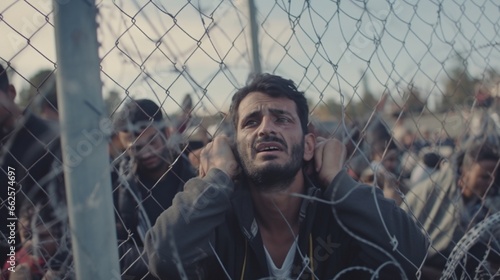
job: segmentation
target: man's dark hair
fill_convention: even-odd
[[[142,123],[160,123],[163,119],[163,115],[161,110],[159,106],[154,102],[148,99],[139,99],[130,101],[115,117],[115,123],[114,123],[116,131],[128,131],[130,125],[136,125]]]
[[[378,118],[369,123],[365,133],[364,140],[370,149],[372,158],[375,155],[381,155],[387,150],[392,150],[398,148],[387,127],[384,121]]]
[[[301,124],[302,129],[304,136],[307,132],[308,118],[309,111],[307,101],[304,95],[304,92],[299,91],[292,80],[285,79],[279,76],[266,73],[256,75],[247,85],[240,89],[233,95],[230,107],[229,114],[232,120],[234,128],[237,129],[238,117],[238,109],[241,102],[250,92],[259,92],[275,98],[280,97],[285,97],[293,101],[296,105],[298,114]]]
[[[365,140],[369,146],[371,146],[378,142],[389,143],[390,139],[391,141],[392,136],[388,129],[386,124],[383,120],[379,118],[376,118],[370,122],[367,126],[365,136],[364,135]]]
[[[9,88],[9,84],[10,86],[9,80],[6,69],[0,63],[0,90],[6,93],[8,93],[7,92]]]

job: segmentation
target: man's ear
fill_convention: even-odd
[[[17,94],[15,87],[14,87],[11,83],[8,88],[8,90],[7,94],[10,100],[14,101]]]
[[[314,157],[316,142],[316,138],[313,133],[309,133],[304,136],[304,153],[303,158],[305,161],[309,161],[310,160]]]

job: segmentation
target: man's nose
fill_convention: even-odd
[[[133,145],[132,148],[132,150],[136,156],[143,158],[149,157],[151,153],[151,149],[148,148],[148,146],[138,145]]]
[[[264,116],[266,117],[263,117],[259,127],[258,134],[260,136],[268,135],[272,134],[276,134],[276,125],[273,119],[273,118]]]

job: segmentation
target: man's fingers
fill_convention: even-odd
[[[345,161],[346,154],[346,150],[344,145],[340,141],[336,139],[326,139],[322,138],[318,140],[318,144],[316,148],[315,155],[315,159],[316,171],[320,180],[322,181],[325,186],[329,184],[338,173],[341,169]]]
[[[319,136],[316,138],[316,142],[319,143],[325,142],[327,139],[323,137]]]
[[[320,171],[323,166],[324,155],[325,151],[325,145],[328,141],[329,140],[323,137],[319,136],[316,139],[316,149],[314,159],[315,157],[315,171],[318,172]]]
[[[200,154],[200,170],[199,168],[200,173],[200,177],[204,177],[206,174],[208,170],[209,166],[209,154],[211,147],[212,143],[208,143],[203,149]]]
[[[226,137],[218,136],[213,139],[213,142],[208,143],[202,151],[200,157],[200,176],[205,174],[212,168],[217,168],[221,170],[231,177],[234,177],[238,172],[238,164],[236,160],[230,145],[230,140]]]

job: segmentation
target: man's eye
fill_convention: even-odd
[[[249,120],[244,123],[244,127],[248,127],[255,126],[257,123],[257,121],[253,120]]]
[[[285,117],[278,117],[277,120],[277,122],[282,123],[288,123],[289,121],[289,119]]]

